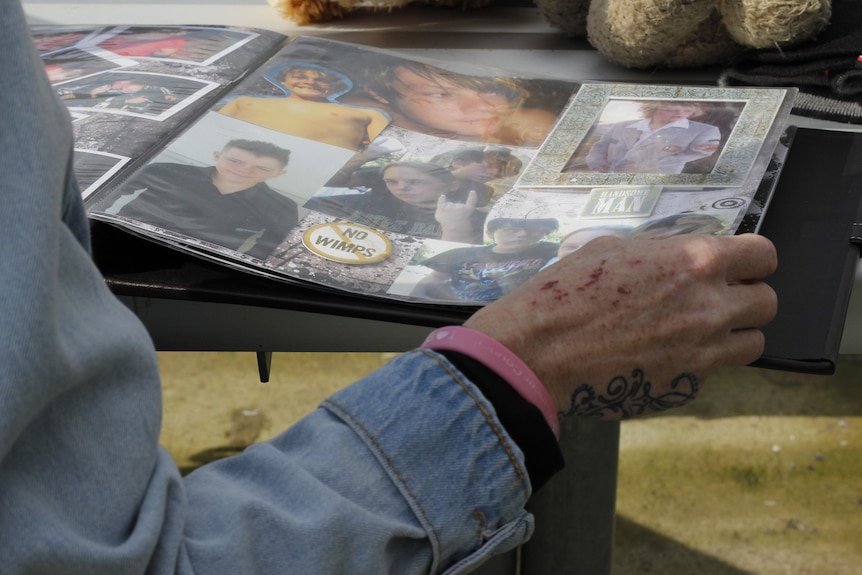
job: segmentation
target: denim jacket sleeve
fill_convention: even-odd
[[[524,542],[532,532],[533,520],[523,509],[530,494],[530,483],[519,449],[508,436],[489,405],[476,388],[437,355],[423,350],[405,355],[369,380],[349,388],[325,403],[326,408],[343,418],[371,450],[419,521],[429,541],[432,555],[430,572],[465,573],[491,555],[509,550]]]
[[[525,541],[532,532],[532,517],[522,510],[531,489],[519,450],[502,429],[487,401],[442,358],[429,351],[414,351],[401,356],[383,368],[331,397],[315,412],[271,442],[250,447],[243,454],[200,469],[187,477],[190,522],[186,550],[200,573],[239,573],[252,555],[261,572],[274,572],[287,566],[291,572],[368,574],[395,573],[466,573],[493,554],[503,552]]]
[[[158,446],[161,402],[156,358],[144,327],[111,294],[90,258],[86,222],[72,171],[72,137],[68,117],[46,82],[18,0],[0,0],[0,77],[5,78],[0,97],[0,384],[0,573],[11,575],[220,573],[463,573],[492,553],[507,550],[529,537],[533,520],[522,508],[531,491],[521,454],[477,389],[440,356],[424,351],[411,352],[331,398],[323,406],[277,438],[181,478],[169,455]]]

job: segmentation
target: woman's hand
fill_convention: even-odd
[[[693,400],[708,375],[719,366],[746,365],[761,356],[765,340],[760,328],[773,319],[777,309],[777,294],[761,280],[776,270],[777,258],[774,246],[765,237],[748,234],[737,236],[690,235],[650,241],[623,240],[607,237],[596,239],[540,273],[512,293],[477,312],[464,325],[494,337],[522,359],[544,383],[560,413],[618,419],[660,411]]]

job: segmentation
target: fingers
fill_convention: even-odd
[[[477,204],[478,198],[476,191],[471,189],[468,193],[466,198],[465,205],[469,208],[475,208]]]
[[[760,329],[773,320],[777,312],[777,296],[771,287],[761,282],[729,285],[726,300],[735,306],[729,321],[729,332],[716,343],[717,365],[743,366],[757,360],[763,353],[765,345],[765,335]]]
[[[478,201],[478,196],[475,190],[470,190],[467,195],[464,203],[463,204],[456,202],[451,202],[451,206],[464,207],[469,208],[471,210],[476,208]],[[437,203],[437,209],[446,208],[450,206],[450,202],[445,194],[441,194],[438,198]]]
[[[760,329],[774,319],[778,310],[778,300],[776,292],[768,285],[760,280],[770,275],[777,267],[777,255],[774,245],[765,237],[752,234],[745,234],[737,236],[727,236],[719,238],[723,256],[727,266],[726,271],[728,285],[725,300],[730,307],[730,320],[729,327],[731,331],[728,364],[733,365],[745,365],[757,359],[762,354],[765,343],[764,336]]]
[[[765,338],[762,331],[758,329],[745,329],[735,331],[731,333],[725,352],[725,356],[721,359],[720,364],[730,366],[742,366],[750,364],[760,358],[764,351],[765,347]]]
[[[731,330],[739,330],[751,328],[759,328],[769,323],[774,319],[778,309],[778,300],[775,291],[767,284],[760,282],[752,283],[738,283],[728,285],[728,294],[727,301],[736,306],[732,313]]]
[[[774,245],[765,237],[753,234],[742,234],[744,235],[718,237],[720,253],[726,263],[727,282],[732,282],[762,279],[772,274],[777,269],[777,255]]]

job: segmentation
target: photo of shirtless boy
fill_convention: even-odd
[[[386,114],[375,108],[349,105],[335,100],[351,89],[352,83],[348,78],[335,71],[311,63],[290,63],[267,73],[267,78],[288,95],[281,97],[240,96],[226,104],[218,111],[222,114],[274,130],[352,150],[358,150],[375,138],[390,121]]]

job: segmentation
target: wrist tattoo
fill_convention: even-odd
[[[584,384],[575,389],[572,394],[569,410],[561,415],[569,415],[593,417],[608,419],[625,419],[684,405],[694,399],[699,389],[699,383],[695,375],[690,373],[683,373],[675,377],[671,383],[670,391],[654,396],[651,382],[645,379],[644,372],[640,369],[634,369],[629,379],[622,375],[614,377],[607,385],[604,394],[600,393],[590,384]]]

